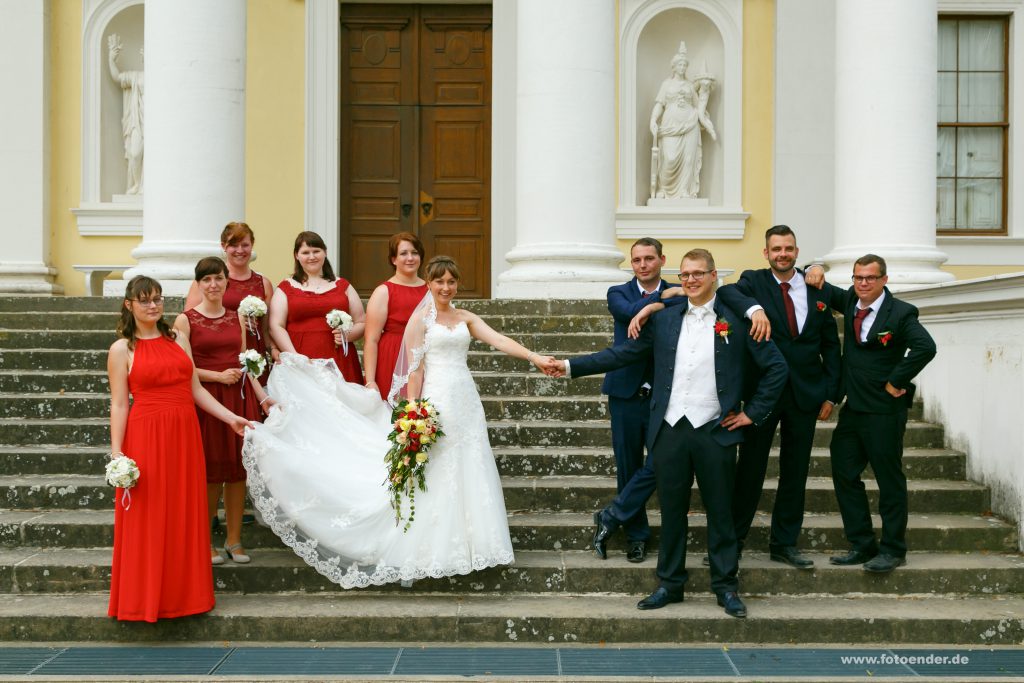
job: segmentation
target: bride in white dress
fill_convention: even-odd
[[[552,359],[535,353],[493,330],[477,315],[450,305],[458,289],[459,269],[450,257],[437,256],[426,265],[429,292],[410,320],[395,376],[393,394],[404,384],[408,398],[428,397],[437,408],[444,435],[430,451],[426,471],[426,491],[415,492],[415,519],[406,533],[391,507],[384,456],[390,446],[391,408],[375,390],[345,382],[333,362],[284,352],[266,387],[278,404],[264,423],[246,433],[243,455],[251,498],[273,531],[306,562],[335,583],[347,588],[462,574],[514,561],[500,479],[489,442],[483,408],[466,361],[472,337],[543,369]]]

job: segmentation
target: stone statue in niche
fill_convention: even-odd
[[[662,82],[650,117],[650,129],[654,138],[651,167],[651,198],[664,199],[695,198],[699,196],[702,159],[702,127],[714,141],[718,139],[707,111],[707,104],[715,79],[707,73],[706,61],[703,71],[691,80],[686,77],[688,62],[686,43],[681,41],[678,51],[671,61],[672,75]]]
[[[115,33],[108,37],[108,64],[112,78],[119,84],[123,92],[122,128],[125,156],[127,163],[126,195],[141,195],[143,191],[144,118],[144,84],[143,71],[121,71],[117,64],[122,48],[120,37]],[[140,56],[144,52],[140,47]]]

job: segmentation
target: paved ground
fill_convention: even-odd
[[[801,680],[832,681],[883,678],[887,680],[1024,681],[1024,648],[874,647],[755,647],[751,646],[663,647],[540,647],[494,646],[464,647],[324,644],[320,645],[222,645],[171,646],[93,645],[0,646],[0,680],[302,680],[327,679],[412,681],[417,680],[692,681]]]

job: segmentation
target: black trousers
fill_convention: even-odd
[[[907,484],[902,468],[903,440],[907,419],[906,409],[893,413],[869,413],[857,412],[844,405],[831,441],[830,452],[834,486],[843,520],[845,534],[853,549],[870,553],[876,552],[879,548],[874,531],[864,484],[860,476],[870,463],[879,489],[879,513],[882,519],[881,552],[903,558],[907,550],[905,538],[908,519]]]
[[[711,572],[711,588],[717,594],[737,590],[737,548],[733,521],[731,500],[735,481],[736,446],[721,446],[711,435],[717,420],[695,429],[685,416],[674,427],[663,423],[651,452],[662,515],[662,527],[657,570],[661,586],[673,593],[681,592],[688,578],[685,565],[691,489],[695,476],[707,514],[709,552]]]
[[[787,387],[775,409],[761,424],[748,426],[745,431],[744,442],[740,445],[733,502],[733,511],[738,547],[742,549],[759,505],[771,449],[777,427],[781,426],[780,470],[778,489],[772,512],[769,548],[773,550],[796,546],[803,523],[806,485],[818,411],[802,411],[795,402],[791,388]]]
[[[641,469],[644,463],[644,452],[650,418],[650,397],[635,396],[628,399],[609,397],[608,402],[611,419],[613,451],[615,456],[617,477],[617,492],[621,494],[635,474]],[[649,541],[650,531],[645,505],[651,493],[644,491],[638,494],[635,501],[630,498],[626,505],[633,511],[627,518],[619,520],[623,525],[628,542]]]

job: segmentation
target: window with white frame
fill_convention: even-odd
[[[1006,234],[1008,106],[1008,16],[977,16],[941,15],[938,26],[938,125],[936,226],[939,234]]]

